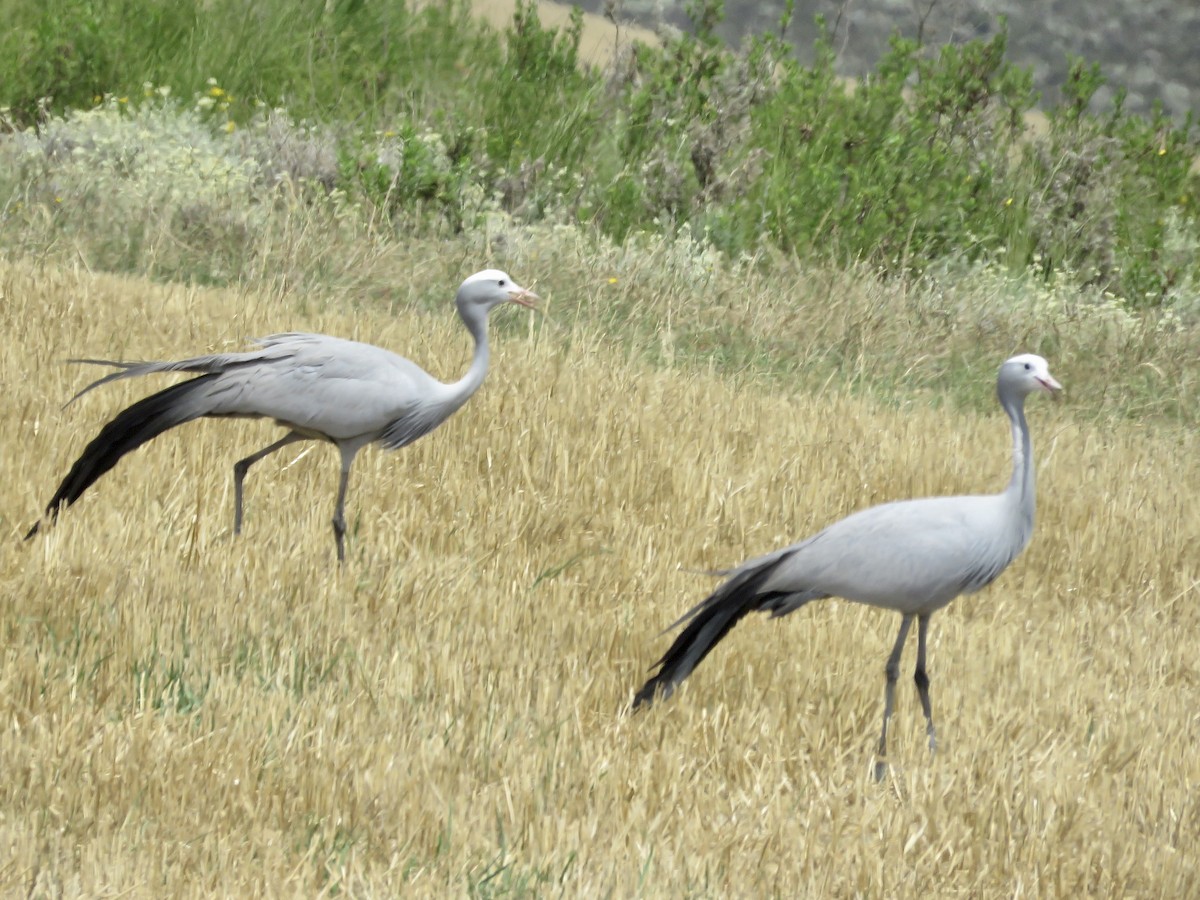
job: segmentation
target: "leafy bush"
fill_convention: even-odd
[[[420,131],[412,123],[404,123],[360,143],[354,151],[345,150],[342,157],[340,182],[370,205],[373,217],[387,220],[399,214],[414,211],[419,219],[433,219],[456,232],[477,221],[482,203],[480,192],[472,189],[478,177],[473,149],[478,142],[476,134],[464,131],[452,147],[447,146],[442,135],[431,131]],[[468,201],[472,195],[477,199],[474,205]]]
[[[166,84],[185,96],[204,91],[208,77],[216,76],[238,99],[234,117],[241,121],[254,112],[255,100],[287,107],[294,115],[365,123],[403,111],[443,108],[457,89],[445,93],[440,86],[462,82],[457,70],[464,59],[500,57],[495,35],[486,34],[461,0],[429,4],[415,11],[402,3],[370,3],[360,0],[299,4],[285,0],[249,3],[244,0],[179,0],[170,4],[137,0],[75,0],[38,4],[12,0],[0,0],[0,87],[0,104],[19,127],[37,123],[45,110],[59,113],[89,106],[99,95],[135,96],[143,83]]]
[[[0,84],[4,85],[0,105],[8,108],[11,119],[21,126],[37,123],[47,108],[58,111],[92,106],[94,99],[107,93],[132,96],[143,82],[184,86],[170,69],[181,47],[193,42],[202,25],[202,4],[194,0],[166,3],[146,3],[135,0],[58,0],[52,3],[31,3],[20,0],[0,0],[0,18],[6,25],[0,32]]]
[[[1032,106],[1029,75],[1004,63],[1004,35],[992,41],[945,47],[935,60],[920,57],[916,43],[896,38],[873,76],[849,92],[833,71],[833,52],[823,43],[814,66],[808,69],[791,62],[783,70],[779,95],[756,115],[754,144],[764,147],[770,162],[754,189],[729,211],[738,234],[764,230],[786,249],[827,254],[843,259],[864,258],[891,269],[920,268],[954,248],[975,256],[1002,245],[1010,228],[1006,202],[1011,156],[1023,130],[1023,116]]]
[[[814,64],[802,67],[773,36],[763,36],[731,54],[704,29],[716,20],[710,0],[697,11],[697,33],[668,40],[660,52],[640,49],[618,99],[624,168],[605,196],[603,225],[618,238],[635,229],[687,223],[733,257],[768,244],[791,253],[839,262],[862,260],[893,274],[919,273],[939,259],[981,260],[1039,272],[1045,279],[1063,275],[1138,305],[1190,306],[1200,277],[1200,225],[1195,216],[1200,149],[1191,120],[1177,124],[1158,111],[1148,120],[1123,112],[1120,93],[1108,114],[1089,113],[1090,98],[1102,81],[1097,68],[1077,62],[1062,101],[1048,111],[1049,133],[1033,134],[1027,122],[1035,103],[1030,74],[1006,62],[1006,33],[928,53],[912,41],[895,38],[873,74],[849,87],[837,75],[828,38],[818,40]]]
[[[1157,109],[1149,119],[1123,113],[1123,92],[1118,93],[1110,110],[1101,116],[1088,112],[1092,96],[1103,83],[1098,67],[1076,59],[1072,65],[1062,104],[1049,111],[1050,129],[1045,138],[1025,144],[1024,170],[1032,185],[1027,198],[1029,244],[1017,261],[1050,272],[1069,267],[1086,283],[1114,291],[1135,306],[1164,304],[1180,289],[1195,285],[1200,270],[1194,249],[1200,240],[1194,196],[1200,183],[1195,172],[1198,145],[1190,136],[1192,121],[1179,126]]]
[[[691,222],[699,232],[713,225],[709,210],[722,207],[740,195],[757,179],[763,152],[752,143],[750,113],[777,91],[775,72],[787,53],[782,41],[767,36],[750,42],[737,53],[729,53],[713,32],[722,17],[722,6],[715,0],[698,0],[687,7],[697,26],[692,33],[664,34],[661,48],[633,47],[613,68],[609,80],[614,156],[584,208],[607,233],[620,239],[633,232],[649,229],[674,229]],[[758,234],[747,240],[724,240],[723,247],[734,252],[754,247]]]
[[[17,131],[0,143],[0,191],[8,198],[1,221],[15,248],[31,238],[51,242],[64,239],[80,248],[91,265],[205,282],[227,282],[240,277],[256,238],[266,230],[276,204],[293,201],[299,191],[323,195],[333,176],[328,170],[329,138],[314,128],[290,123],[279,111],[264,111],[243,129],[228,130],[214,122],[213,90],[197,96],[189,106],[175,100],[168,90],[147,86],[140,102],[109,96],[93,107],[46,119],[38,130]]]

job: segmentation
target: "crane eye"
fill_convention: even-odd
[[[498,282],[498,286],[502,288],[504,287],[506,283],[504,279],[500,279]]]
[[[1027,371],[1031,371],[1033,367],[1031,363],[1027,362],[1024,365],[1024,369]]]

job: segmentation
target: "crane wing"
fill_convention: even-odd
[[[998,576],[1024,546],[1024,540],[1007,528],[1003,494],[933,498],[903,501],[872,507],[849,516],[803,542],[778,552],[770,576],[761,583],[763,593],[833,595],[903,612],[926,612],[941,607],[960,594],[978,590]]]

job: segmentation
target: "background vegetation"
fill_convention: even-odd
[[[731,259],[774,250],[842,265],[860,260],[899,278],[939,262],[982,263],[1097,288],[1129,306],[1175,310],[1194,320],[1200,241],[1196,220],[1196,130],[1158,113],[1146,118],[1124,113],[1121,94],[1102,116],[1089,112],[1089,100],[1103,80],[1096,67],[1078,59],[1045,134],[1029,135],[1023,116],[1035,103],[1029,74],[1005,61],[1005,34],[921,56],[912,41],[897,39],[874,73],[848,88],[835,74],[833,51],[823,42],[811,67],[798,64],[778,37],[763,35],[731,53],[714,38],[720,0],[695,0],[696,33],[671,36],[662,47],[626,46],[607,72],[581,68],[577,55],[580,21],[561,33],[542,28],[534,7],[523,3],[506,35],[495,35],[474,22],[463,4],[246,4],[239,0],[153,5],[102,0],[88,3],[10,4],[12,26],[0,45],[0,81],[12,128],[36,127],[45,146],[10,165],[8,191],[45,186],[58,144],[45,144],[60,115],[76,121],[92,108],[132,117],[174,112],[191,143],[199,124],[217,132],[224,155],[255,154],[268,168],[251,179],[276,184],[279,174],[364,200],[385,220],[453,231],[477,227],[488,210],[500,208],[520,221],[575,222],[619,241],[639,232],[673,235],[685,227]],[[273,144],[239,137],[238,133],[273,127]],[[140,163],[123,159],[119,178]]]
[[[871,77],[848,87],[834,78],[828,48],[801,68],[767,35],[732,53],[711,36],[716,7],[696,7],[697,34],[618,50],[604,71],[580,64],[579,29],[548,31],[526,6],[502,35],[486,30],[460,5],[98,2],[0,5],[12,27],[0,37],[0,278],[2,459],[0,730],[0,890],[37,896],[290,893],[528,895],[905,894],[1186,896],[1195,893],[1196,672],[1198,331],[1193,123],[1087,111],[1099,73],[1084,61],[1045,133],[1027,130],[1028,76],[1005,63],[1002,38],[921,56],[901,40]],[[301,450],[254,474],[243,540],[229,536],[229,465],[272,432],[265,424],[202,422],[137,453],[35,544],[19,539],[87,437],[145,385],[115,386],[61,411],[85,377],[65,357],[168,358],[238,346],[249,336],[291,329],[327,331],[390,346],[451,379],[466,359],[465,339],[447,306],[455,283],[484,264],[500,265],[550,299],[545,317],[497,316],[495,370],[483,392],[441,431],[399,455],[365,454],[355,472],[349,565],[333,569],[326,526],[333,476],[326,450]],[[997,586],[938,615],[931,656],[945,751],[929,760],[912,696],[898,709],[895,778],[882,790],[869,779],[893,616],[834,602],[781,623],[747,622],[669,706],[629,719],[620,710],[666,641],[656,633],[705,590],[694,574],[790,541],[859,506],[897,497],[998,488],[1007,473],[1007,437],[993,397],[995,365],[1023,349],[1046,354],[1069,399],[1031,408],[1042,493],[1036,542]]]

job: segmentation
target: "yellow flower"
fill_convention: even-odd
[[[118,103],[123,104],[127,104],[128,102],[128,98],[127,96],[123,96],[118,98]]]
[[[217,85],[212,85],[208,90],[209,95],[215,98],[219,98],[225,95],[225,91]]]
[[[610,277],[608,280],[608,284],[612,285],[613,284],[617,284],[619,280],[615,277]]]
[[[224,128],[227,133],[233,133],[236,129],[236,123],[232,120],[226,122]]]
[[[1008,207],[1012,205],[1014,201],[1012,197],[1009,197],[1005,199],[1004,204],[1007,208]]]

